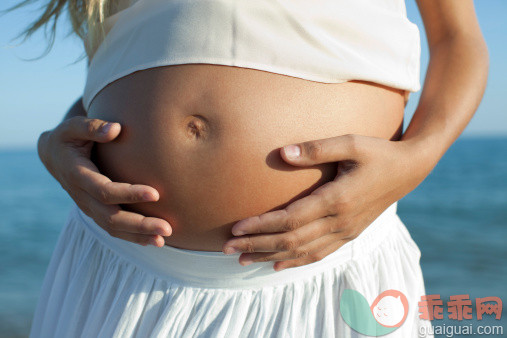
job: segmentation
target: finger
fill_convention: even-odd
[[[86,201],[87,207],[82,209],[83,211],[87,211],[90,217],[92,217],[102,228],[111,233],[125,232],[137,235],[141,234],[148,235],[170,236],[172,232],[172,229],[169,223],[165,220],[160,218],[143,216],[143,215],[121,209],[118,205],[106,205],[96,200],[91,196],[88,195],[88,200]]]
[[[238,258],[241,265],[248,265],[252,263],[271,261],[279,262],[284,261],[299,261],[284,264],[297,264],[306,265],[324,258],[319,255],[323,254],[322,249],[334,243],[336,249],[348,241],[345,239],[341,239],[337,233],[333,233],[321,237],[300,247],[293,251],[275,252],[271,252],[265,253],[261,252],[249,253],[244,253]]]
[[[315,220],[293,231],[271,234],[247,235],[231,239],[224,244],[224,251],[226,254],[238,252],[254,253],[255,252],[285,252],[290,251],[297,252],[299,248],[308,243],[331,232],[330,230],[337,221],[336,216],[330,216]]]
[[[157,190],[147,185],[123,183],[119,182],[113,182],[107,177],[101,174],[93,162],[86,158],[78,158],[75,170],[71,172],[71,180],[76,183],[73,184],[78,186],[102,203],[107,204],[123,204],[158,201],[159,195]]]
[[[308,166],[317,164],[334,162],[346,160],[354,160],[360,153],[361,149],[364,149],[367,137],[353,134],[349,134],[334,137],[304,142],[285,146],[281,148],[281,155],[284,160],[290,164],[298,166]]]
[[[98,119],[92,119],[82,116],[75,116],[64,121],[55,129],[61,136],[64,141],[70,141],[81,140],[101,142],[108,142],[117,137],[121,129],[121,125],[116,122],[110,122]]]
[[[276,271],[280,271],[288,268],[301,266],[313,263],[321,260],[331,254],[337,250],[345,244],[350,241],[350,239],[334,240],[332,234],[326,242],[329,244],[327,246],[323,245],[325,243],[318,243],[316,246],[316,250],[309,255],[305,257],[290,260],[286,260],[278,261],[274,263],[273,268]]]
[[[148,245],[152,245],[158,247],[162,247],[166,244],[162,236],[156,235],[133,234],[133,233],[118,231],[111,230],[107,232],[111,235],[111,236],[131,242],[145,246]]]
[[[158,229],[152,231],[156,234],[146,234],[126,232],[126,231],[115,230],[106,226],[99,220],[95,219],[96,218],[93,213],[89,212],[89,209],[81,204],[76,202],[81,210],[87,215],[92,218],[93,218],[95,222],[112,236],[118,238],[131,242],[145,246],[148,245],[153,245],[159,247],[164,246],[165,242],[163,237],[156,233],[165,233]],[[121,225],[117,227],[121,229]],[[82,196],[87,194],[83,193]],[[166,234],[171,232],[165,232]],[[89,204],[89,202],[86,203]]]
[[[323,185],[315,190],[309,195],[297,200],[286,207],[282,209],[269,212],[241,220],[234,225],[231,230],[234,236],[240,236],[246,234],[285,232],[294,230],[316,219],[332,214],[332,209],[330,203],[331,199],[326,195],[330,193]]]

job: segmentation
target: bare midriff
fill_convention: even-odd
[[[159,191],[159,201],[121,205],[124,209],[167,220],[172,226],[172,235],[164,238],[167,245],[190,250],[221,251],[223,243],[232,237],[231,228],[239,220],[282,208],[336,177],[337,163],[328,163],[305,167],[296,167],[285,162],[280,155],[281,147],[295,143],[347,134],[357,134],[395,140],[399,137],[404,111],[404,91],[368,82],[358,81],[331,84],[315,82],[253,69],[207,64],[187,64],[152,68],[133,73],[109,84],[98,93],[87,112],[88,117],[118,122],[122,125],[121,133],[113,142],[96,144],[94,159],[99,169],[114,181],[150,185]]]

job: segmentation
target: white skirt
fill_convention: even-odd
[[[352,304],[340,303],[342,292],[347,289],[354,290],[363,295],[368,304],[372,304],[381,292],[393,289],[402,292],[408,301],[408,311],[402,325],[383,337],[430,337],[430,321],[419,319],[418,302],[425,293],[422,273],[419,263],[420,251],[396,213],[395,202],[356,238],[321,260],[304,266],[290,268],[277,272],[273,268],[273,262],[263,262],[242,266],[238,262],[239,254],[226,255],[221,252],[197,251],[168,247],[143,246],[112,237],[74,204],[59,238],[46,273],[31,329],[30,337],[263,337],[366,337],[348,325],[341,312]]]

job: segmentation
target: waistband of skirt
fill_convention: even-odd
[[[262,262],[256,262],[243,267],[239,262],[240,253],[227,255],[222,252],[210,251],[200,251],[177,248],[167,245],[161,248],[153,246],[144,246],[111,236],[94,221],[74,204],[70,213],[69,218],[81,225],[86,233],[93,236],[105,247],[111,250],[126,262],[134,264],[143,271],[150,273],[171,282],[187,286],[205,288],[255,288],[267,286],[273,286],[308,278],[368,254],[380,244],[390,234],[400,221],[396,212],[397,208],[397,201],[390,206],[367,227],[359,236],[343,245],[332,253],[320,260],[306,265],[289,268],[279,271],[273,269],[274,261]]]

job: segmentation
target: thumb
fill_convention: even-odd
[[[309,166],[317,164],[334,162],[346,160],[353,160],[357,155],[357,147],[361,140],[361,136],[350,134],[338,136],[288,145],[281,148],[281,155],[284,160],[290,164],[298,166]]]
[[[107,142],[111,141],[119,135],[122,126],[116,122],[110,122],[98,119],[92,119],[82,116],[75,116],[63,122],[59,127],[62,138],[66,141],[71,141],[82,140],[84,141]]]

